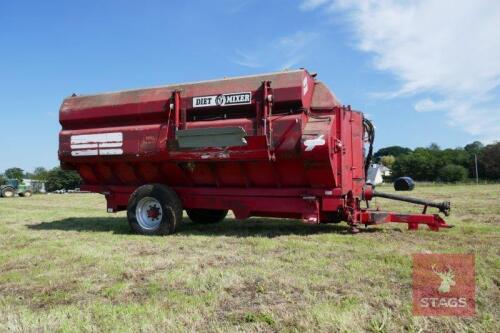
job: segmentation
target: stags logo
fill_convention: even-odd
[[[446,271],[440,272],[436,270],[436,265],[432,265],[432,271],[441,278],[441,282],[437,292],[442,293],[447,293],[450,291],[451,287],[456,285],[456,283],[454,280],[454,273],[450,266],[447,266],[448,270]]]
[[[474,259],[474,255],[450,254],[415,254],[413,257],[413,310],[415,315],[436,316],[473,316],[475,313],[475,290]]]

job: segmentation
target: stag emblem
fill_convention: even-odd
[[[454,271],[448,266],[446,267],[448,267],[447,271],[445,271],[441,272],[436,270],[436,265],[432,265],[432,271],[441,278],[441,282],[437,292],[442,293],[448,293],[453,285],[454,287],[456,283],[454,279],[455,278]]]

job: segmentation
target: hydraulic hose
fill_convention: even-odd
[[[367,138],[369,145],[368,152],[365,158],[365,181],[368,177],[368,171],[372,161],[373,151],[373,146],[375,138],[375,129],[371,121],[365,118],[363,118],[363,125],[366,135],[367,133]]]

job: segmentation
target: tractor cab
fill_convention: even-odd
[[[6,184],[7,185],[15,189],[18,189],[20,181],[16,179],[7,179]]]

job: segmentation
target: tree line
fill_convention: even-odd
[[[413,150],[405,147],[397,146],[393,146],[380,149],[374,155],[375,162],[382,164],[391,169],[392,173],[391,178],[396,178],[402,176],[409,176],[416,180],[422,181],[460,182],[472,178],[476,178],[476,159],[479,178],[483,180],[496,181],[500,181],[500,142],[496,142],[488,145],[484,145],[478,140],[463,147],[455,148],[442,149],[436,144],[432,144],[428,147],[420,147]]]
[[[9,179],[16,179],[21,182],[24,179],[31,179],[45,182],[46,191],[52,192],[58,190],[68,190],[78,188],[81,182],[81,179],[78,173],[72,170],[63,170],[59,167],[56,167],[49,170],[43,167],[36,167],[33,172],[26,172],[22,169],[18,167],[13,167],[4,171],[4,173],[0,175],[0,184],[4,184]]]

